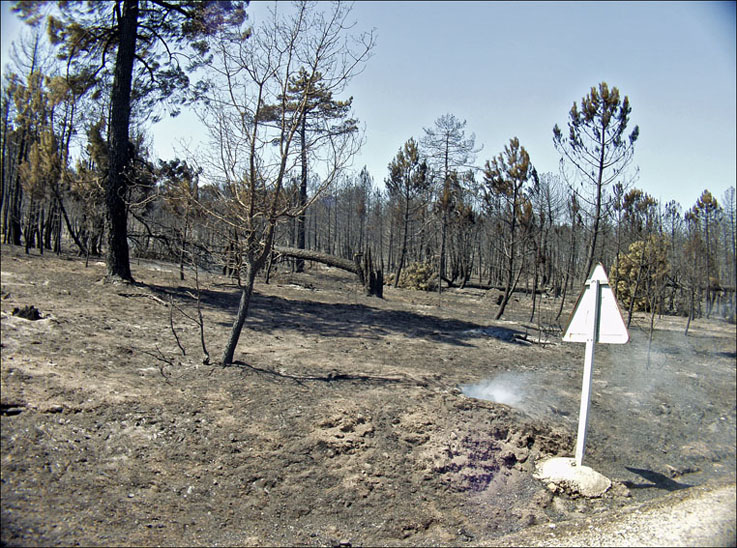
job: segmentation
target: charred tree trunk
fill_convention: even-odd
[[[570,244],[570,253],[563,285],[560,305],[556,317],[556,321],[559,320],[563,310],[570,281],[571,281],[575,260],[576,236],[576,230],[575,219],[572,224]]]
[[[535,259],[534,274],[533,280],[532,295],[532,308],[530,317],[529,321],[532,322],[534,319],[536,311],[537,299],[537,293],[539,278],[539,266],[540,260],[539,247],[537,247]]]
[[[689,313],[684,333],[685,336],[688,336],[688,332],[690,327],[691,322],[695,315],[695,290],[692,285],[690,292],[690,300]]]
[[[598,170],[598,179],[596,185],[596,194],[594,218],[591,241],[589,247],[585,273],[590,273],[594,264],[596,253],[597,240],[599,234],[601,217],[602,201],[603,174],[605,167],[605,158],[606,146],[603,142],[599,145],[600,151]],[[603,137],[604,133],[602,130],[601,134]]]
[[[353,257],[356,264],[359,278],[364,288],[366,295],[371,296],[375,296],[379,298],[383,298],[383,271],[380,269],[374,269],[370,249],[365,256],[359,252]]]
[[[179,270],[180,280],[185,280],[184,271],[184,266],[188,233],[189,225],[189,208],[186,209],[185,215],[180,252],[179,263]]]
[[[137,0],[124,0],[122,7],[122,13],[119,25],[119,40],[111,98],[109,166],[105,188],[107,234],[108,237],[107,266],[108,279],[121,279],[127,281],[133,281],[130,267],[127,237],[127,210],[125,201],[127,186],[126,169],[130,161],[129,140],[130,108],[132,76],[136,50],[136,42],[139,8]]]
[[[510,248],[510,252],[507,269],[507,277],[503,297],[498,310],[495,316],[496,320],[500,320],[508,303],[513,290],[514,270],[514,257],[515,251],[514,228],[512,230],[512,239]],[[514,227],[514,218],[512,225]]]
[[[8,230],[6,242],[17,246],[21,246],[22,224],[21,226],[22,214],[23,192],[19,173],[16,173],[12,194],[9,205],[9,221],[7,229]],[[18,166],[22,160],[22,151],[19,155]],[[23,142],[21,144],[21,151],[24,149]]]
[[[306,213],[304,209],[307,202],[307,160],[306,137],[306,116],[302,117],[300,132],[301,154],[301,173],[300,184],[299,203],[301,210],[297,219],[297,240],[296,244],[298,249],[305,249],[305,217]],[[304,260],[298,257],[295,264],[296,272],[300,273],[304,271]]]
[[[355,254],[353,261],[325,253],[312,250],[302,250],[294,248],[275,246],[273,250],[283,256],[313,261],[350,272],[357,275],[360,283],[364,288],[367,294],[383,298],[383,272],[379,269],[374,270],[370,252],[366,255],[359,253]]]
[[[635,303],[641,282],[642,275],[644,268],[644,250],[641,255],[640,262],[637,273],[636,280],[633,292],[630,301],[628,309],[627,328],[629,329],[632,320],[635,304]]]
[[[60,210],[66,225],[68,231],[80,251],[80,255],[88,255],[89,251],[87,246],[83,244],[80,238],[80,234],[74,230],[72,226],[58,188],[53,188],[59,209]]]
[[[497,320],[501,318],[503,314],[505,309],[508,304],[511,297],[516,288],[522,272],[524,268],[523,263],[519,268],[516,275],[512,278],[508,280],[504,294],[501,301],[500,306],[495,318]]]
[[[35,222],[36,204],[32,197],[28,207],[28,211],[24,233],[25,253],[29,255],[29,250],[35,246]]]
[[[222,361],[223,365],[227,365],[232,364],[235,350],[246,318],[247,317],[256,274],[256,269],[247,261],[244,267],[245,273],[245,283],[241,288],[241,293],[237,315],[222,357]]]
[[[438,282],[438,295],[442,295],[442,280],[445,273],[445,264],[446,260],[445,253],[447,229],[447,213],[444,207],[443,211],[441,231],[441,238],[439,258],[438,269],[439,273]]]
[[[402,245],[400,256],[399,265],[396,272],[394,282],[394,288],[398,287],[400,275],[404,265],[407,248],[409,225],[409,198],[406,197],[404,217],[404,225]]]

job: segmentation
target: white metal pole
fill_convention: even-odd
[[[599,280],[592,280],[591,282],[595,300],[594,303],[594,315],[591,327],[590,335],[586,341],[584,370],[583,376],[578,428],[575,457],[576,465],[581,467],[585,449],[587,422],[591,390],[591,382],[593,370],[595,344],[598,337],[600,309],[600,284]]]

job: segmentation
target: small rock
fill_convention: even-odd
[[[474,541],[475,537],[474,535],[463,528],[458,529],[458,534],[463,541],[465,542],[469,542]]]
[[[540,508],[545,508],[551,503],[553,499],[553,494],[549,491],[544,489],[539,491],[533,496],[532,503],[536,506]]]
[[[622,483],[614,481],[616,482],[612,482],[611,495],[616,496],[623,497],[628,498],[626,497],[631,497],[631,493],[628,487]]]

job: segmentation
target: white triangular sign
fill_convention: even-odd
[[[570,320],[563,337],[563,341],[572,342],[586,342],[595,335],[594,341],[599,343],[624,344],[629,341],[629,335],[622,315],[603,266],[599,263],[592,272],[573,310]],[[595,329],[594,324],[598,322],[598,329]]]

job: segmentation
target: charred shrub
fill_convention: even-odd
[[[27,320],[36,321],[42,319],[42,317],[38,309],[34,308],[36,307],[32,305],[30,306],[25,306],[22,308],[15,307],[12,312],[12,315],[17,316],[23,318]]]

